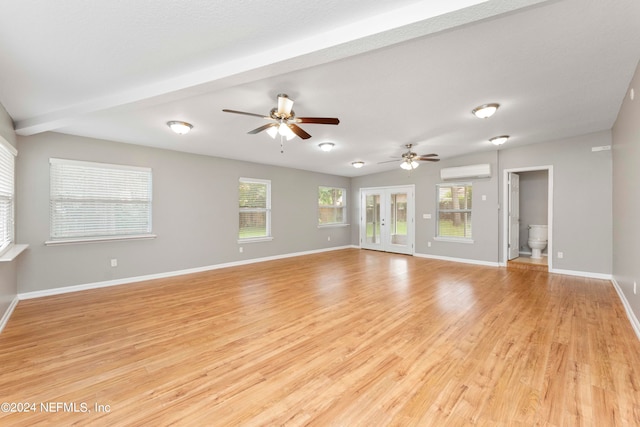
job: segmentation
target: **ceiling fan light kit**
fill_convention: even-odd
[[[412,171],[410,170],[416,169],[419,165],[418,161],[429,161],[436,162],[441,159],[435,158],[439,155],[434,153],[419,155],[411,150],[414,144],[405,144],[406,149],[407,147],[407,152],[403,153],[399,159],[401,161],[400,166],[402,169]],[[394,160],[379,162],[379,164],[391,162],[396,162],[398,159]]]
[[[177,134],[182,135],[187,134],[193,127],[193,125],[189,123],[181,121],[169,121],[168,120],[167,125],[171,130]]]
[[[415,169],[419,166],[419,163],[413,160],[411,160],[407,159],[400,164],[400,167],[405,170],[410,170],[408,171]]]
[[[301,123],[320,124],[330,124],[335,125],[339,124],[339,119],[335,118],[315,117],[296,117],[295,113],[292,109],[294,102],[285,94],[278,94],[277,99],[277,107],[271,109],[268,115],[264,115],[235,110],[223,109],[223,112],[246,115],[258,117],[272,122],[247,132],[250,134],[256,134],[265,130],[274,139],[278,134],[288,140],[292,140],[296,135],[302,139],[307,139],[312,136],[297,125]]]
[[[497,110],[501,105],[497,103],[490,103],[488,104],[484,104],[477,107],[472,110],[472,114],[479,118],[488,118],[495,114]]]

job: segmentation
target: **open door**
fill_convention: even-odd
[[[509,208],[508,215],[509,219],[508,254],[508,260],[511,260],[519,256],[519,232],[520,227],[519,216],[519,174],[510,172],[508,175],[509,197]]]

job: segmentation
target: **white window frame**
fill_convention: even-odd
[[[269,241],[273,240],[271,225],[271,180],[251,178],[241,177],[238,182],[238,204],[239,202],[239,188],[241,183],[258,184],[262,184],[266,185],[266,208],[243,208],[238,205],[238,220],[239,222],[242,213],[259,212],[264,212],[266,215],[266,236],[254,237],[240,237],[240,223],[238,222],[238,234],[237,232],[238,239],[238,243],[245,243]]]
[[[471,221],[472,226],[471,231],[472,235],[468,237],[450,236],[440,236],[440,212],[455,213],[470,213],[473,219],[473,201],[470,209],[448,209],[444,211],[440,209],[440,188],[445,187],[469,187],[473,189],[473,182],[456,182],[454,183],[442,183],[436,184],[436,227],[434,240],[463,243],[473,243],[473,222]]]
[[[0,256],[4,255],[14,246],[15,240],[15,159],[17,155],[17,150],[0,136],[0,198],[3,202],[0,206],[5,205],[5,209],[0,209]]]
[[[46,241],[46,245],[111,241],[116,240],[149,239],[157,237],[152,232],[152,168],[63,159],[50,158],[50,240]],[[57,215],[57,207],[65,203],[87,204],[98,203],[108,206],[112,205],[132,203],[143,206],[139,212],[146,216],[146,220],[137,229],[125,230],[129,224],[118,222],[118,217],[108,216],[99,219],[104,221],[108,219],[112,223],[107,227],[86,227],[92,231],[78,232],[64,231],[65,216]],[[142,181],[142,188],[147,187],[143,193],[142,198],[128,197],[121,195],[117,197],[104,197],[88,198],[82,195],[83,190],[95,193],[102,187],[108,188],[114,184],[114,169],[125,172],[123,180],[117,181],[120,185],[127,186],[127,179],[134,179]],[[78,193],[73,193],[69,187],[69,182],[82,182],[91,183],[91,186],[78,186]],[[83,213],[88,215],[99,213],[99,209],[92,211],[88,209]],[[89,224],[91,219],[79,217],[79,221]],[[65,167],[69,167],[67,173],[64,172]]]
[[[347,225],[347,189],[340,187],[328,186],[324,186],[320,185],[322,186],[318,186],[318,228],[329,227],[338,227]],[[331,205],[322,205],[320,202],[320,193],[321,189],[339,190],[342,191],[342,198],[343,202],[342,205],[335,204]],[[342,218],[344,219],[340,222],[321,223],[321,208],[332,208],[336,210],[340,209],[343,211]]]

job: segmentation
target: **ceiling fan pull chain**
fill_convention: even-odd
[[[284,152],[284,136],[282,135],[280,135],[280,141],[281,139],[280,144],[281,154],[285,153]]]

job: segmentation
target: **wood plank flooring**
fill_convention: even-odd
[[[23,426],[43,425],[326,426],[579,426],[640,426],[640,344],[610,282],[530,271],[467,265],[356,249],[349,249],[214,271],[20,302],[0,338],[0,402],[15,402],[13,409],[24,409],[24,402],[38,405],[23,413],[0,412],[0,425]]]

